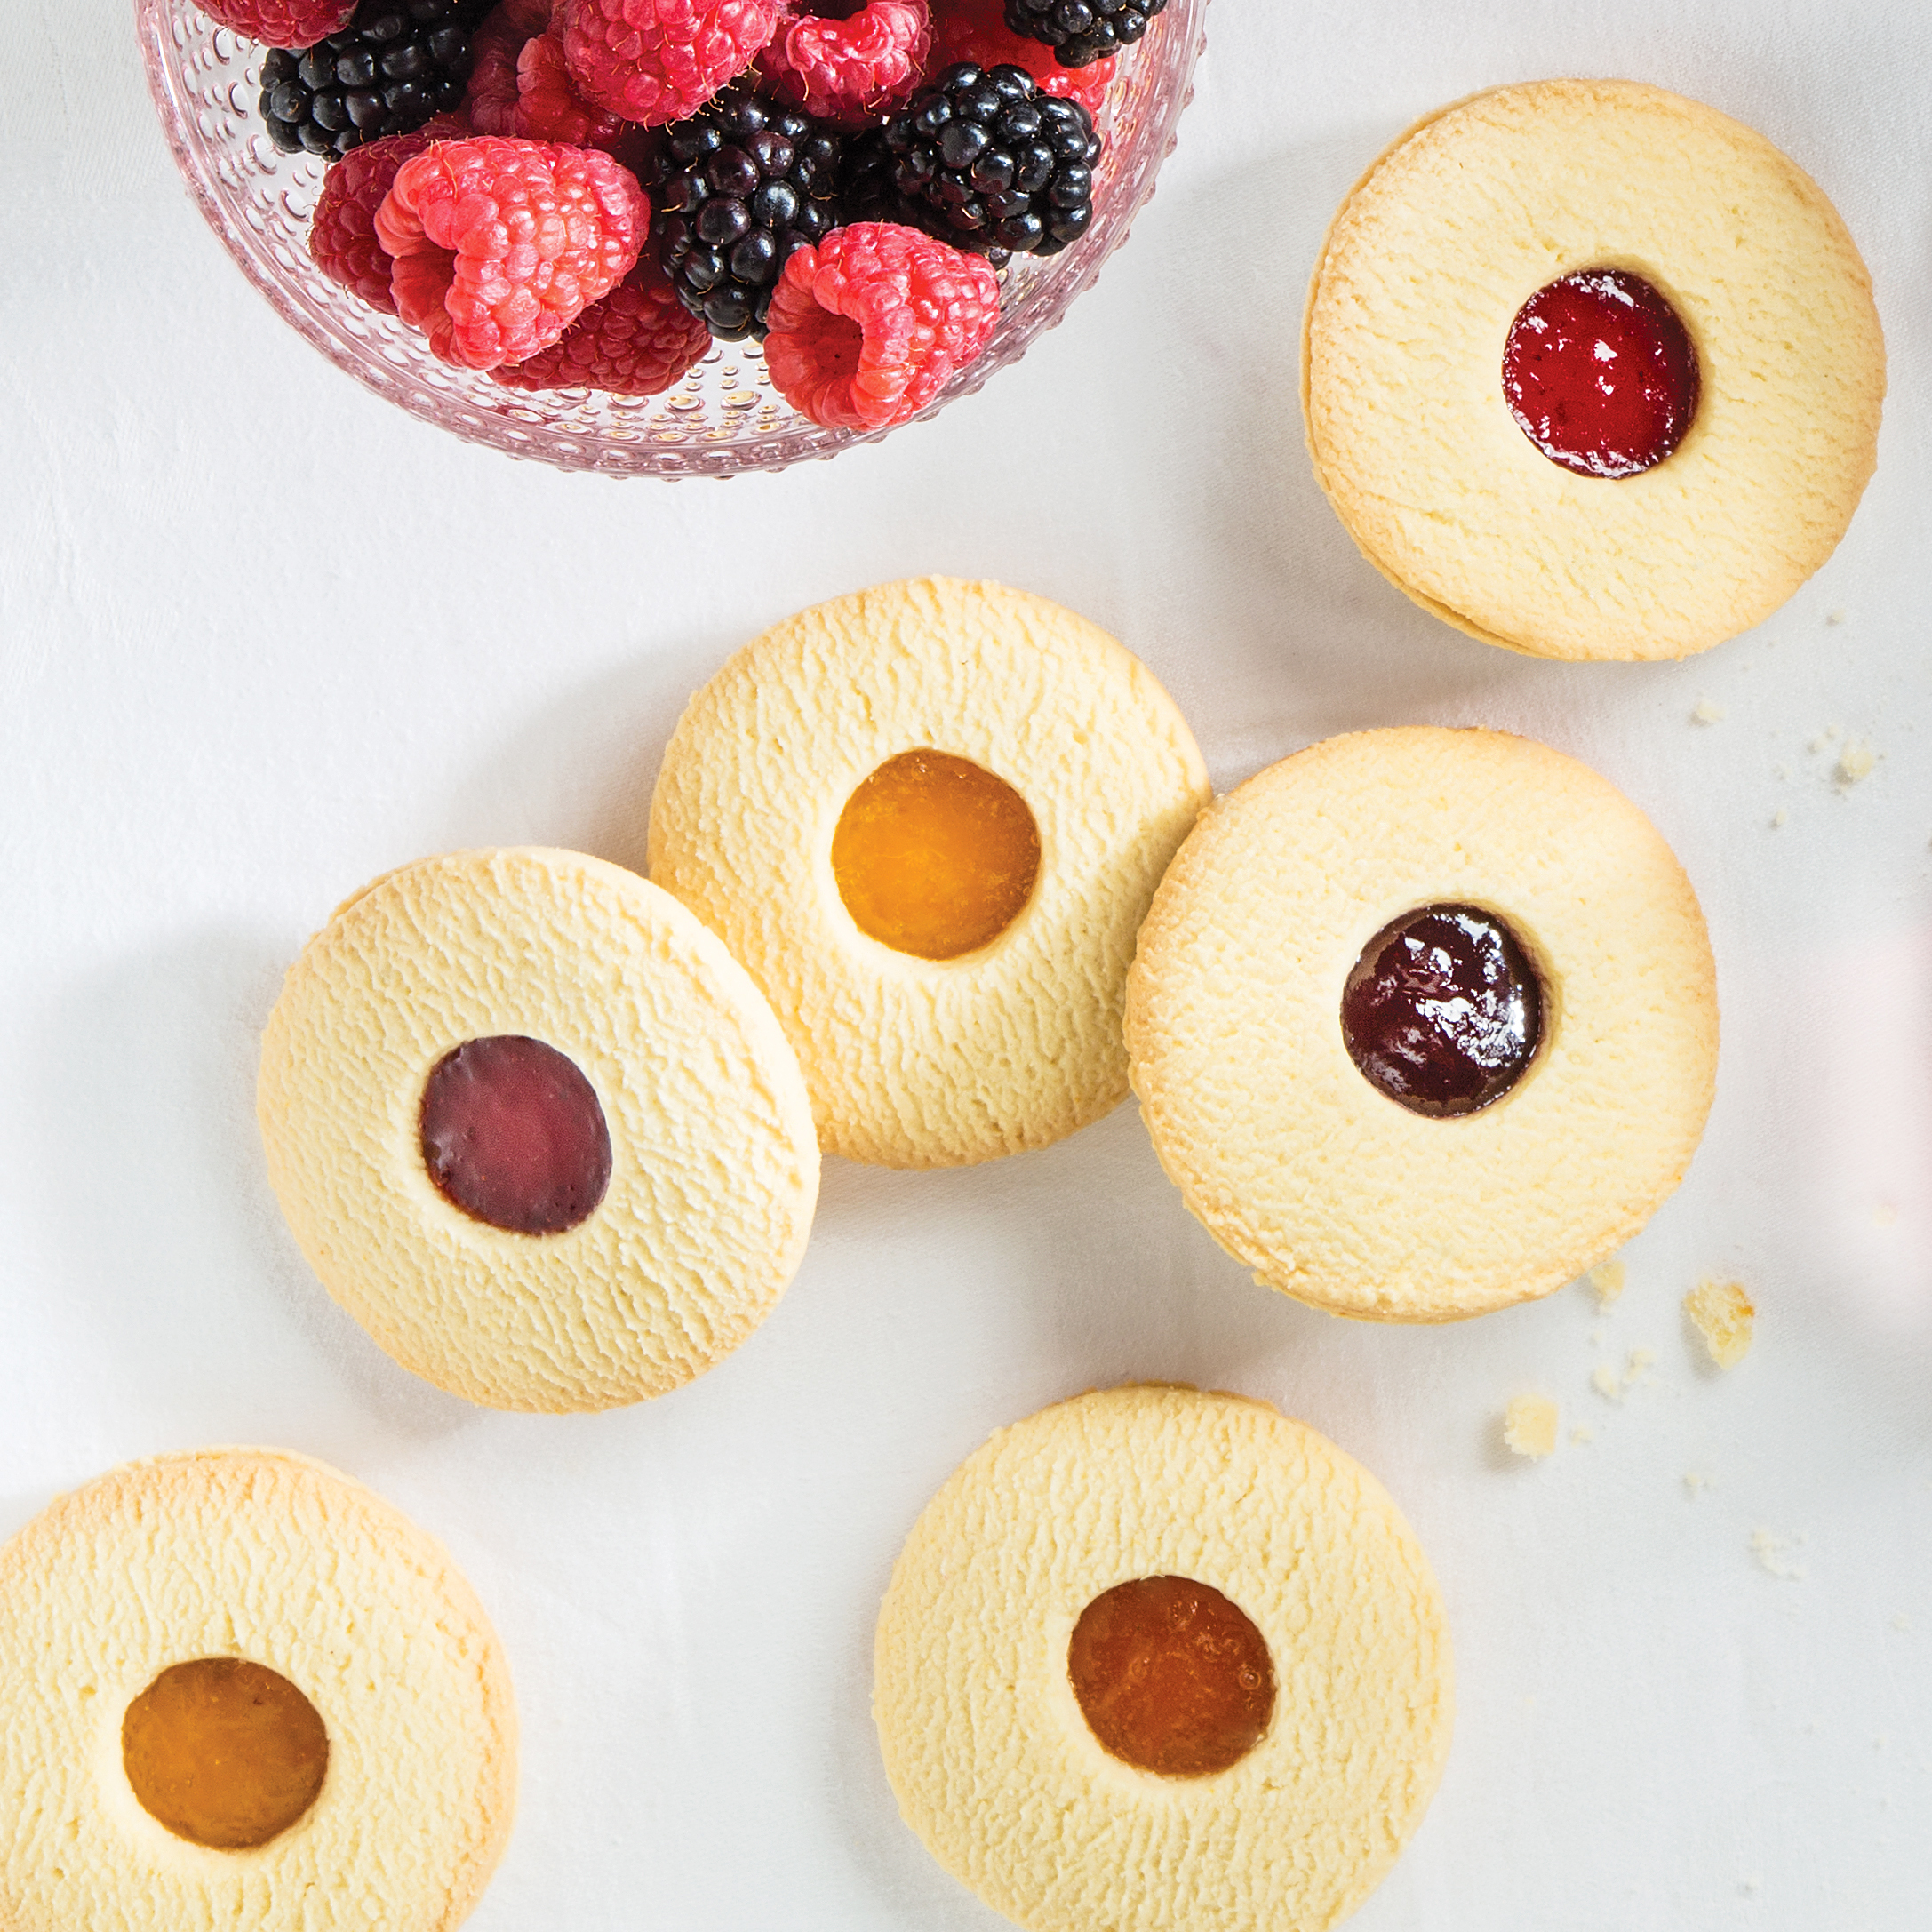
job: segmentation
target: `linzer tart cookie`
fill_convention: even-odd
[[[11,1932],[91,1932],[136,1927],[173,1932],[247,1926],[249,1932],[445,1932],[468,1915],[502,1853],[515,1808],[515,1718],[499,1644],[474,1595],[441,1546],[380,1498],[323,1465],[273,1449],[212,1449],[124,1466],[60,1498],[0,1549],[0,1923]]]
[[[603,1409],[666,1393],[706,1369],[742,1342],[772,1308],[802,1257],[816,1201],[819,1155],[797,1062],[769,1007],[721,944],[667,892],[618,867],[571,851],[507,848],[427,859],[387,875],[342,906],[291,970],[265,1034],[257,1099],[270,1178],[299,1246],[330,1291],[402,1365],[451,1392],[499,1409],[556,1411]]]
[[[1681,658],[1747,629],[1774,611],[1833,551],[1872,472],[1885,377],[1884,347],[1866,271],[1846,227],[1816,184],[1762,137],[1708,107],[1632,82],[1563,80],[1499,88],[1447,108],[1412,129],[1376,164],[1336,215],[1313,278],[1304,333],[1303,391],[1310,452],[1329,499],[1369,560],[1423,607],[1475,637],[1534,655],[1571,659]]]
[[[1432,1322],[1478,1314],[1547,1293],[1610,1254],[1641,1227],[1687,1171],[1712,1098],[1719,1040],[1713,965],[1704,920],[1681,866],[1641,811],[1587,767],[1534,742],[1491,731],[1407,727],[1335,738],[1272,766],[1217,803],[1188,839],[1154,898],[1130,984],[1127,1026],[1135,1088],[1157,1154],[1196,1217],[1261,1282],[1336,1314]]]
[[[1453,1724],[1452,1665],[1441,1601],[1424,1555],[1389,1497],[1368,1473],[1315,1432],[1257,1401],[1142,1385],[1077,1397],[999,1433],[957,1471],[922,1514],[896,1565],[876,1629],[874,1713],[888,1775],[905,1819],[946,1870],[1028,1932],[1321,1931],[1351,1912],[1382,1880],[1417,1826],[1439,1782]]]
[[[1145,667],[1093,624],[1043,600],[992,584],[927,578],[850,595],[788,619],[738,653],[691,701],[669,746],[652,802],[650,872],[723,938],[770,1000],[801,1060],[824,1147],[861,1161],[913,1169],[962,1164],[1049,1144],[1108,1112],[1128,1091],[1120,1014],[1135,934],[1157,880],[1209,794],[1204,768],[1185,721]]]

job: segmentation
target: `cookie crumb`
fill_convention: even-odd
[[[1689,1497],[1694,1501],[1699,1498],[1704,1491],[1711,1487],[1710,1479],[1699,1473],[1688,1473],[1681,1478]]]
[[[1824,750],[1840,736],[1840,726],[1831,724],[1824,728],[1811,742],[1808,748],[1814,754]]]
[[[1623,1399],[1623,1390],[1615,1368],[1607,1362],[1597,1366],[1591,1377],[1592,1385],[1600,1395],[1609,1401],[1619,1401]]]
[[[1608,1324],[1602,1321],[1598,1321],[1593,1325],[1589,1334],[1592,1347],[1601,1349],[1606,1344],[1608,1334]]]
[[[1569,1434],[1572,1444],[1584,1445],[1594,1442],[1594,1431],[1588,1426],[1580,1425],[1573,1428]]]
[[[1690,714],[1693,723],[1710,725],[1723,721],[1728,714],[1725,707],[1706,696],[1699,699]]]
[[[1686,1297],[1683,1306],[1687,1316],[1702,1335],[1712,1360],[1720,1369],[1730,1369],[1744,1360],[1753,1339],[1755,1308],[1740,1283],[1718,1282],[1706,1278]]]
[[[1773,778],[1781,781],[1785,780],[1788,776],[1787,768],[1782,764],[1774,764],[1771,769]]]
[[[1770,821],[1771,827],[1775,829],[1781,828],[1788,822],[1788,810],[1781,806],[1775,812]]]
[[[1840,754],[1836,770],[1835,781],[1840,790],[1845,790],[1860,782],[1871,774],[1878,760],[1878,754],[1870,745],[1861,739],[1848,739]]]
[[[1600,1306],[1607,1308],[1621,1296],[1625,1286],[1626,1273],[1625,1264],[1621,1260],[1610,1259],[1589,1268],[1586,1278],[1597,1296]]]
[[[1778,1580],[1800,1581],[1807,1576],[1804,1566],[1792,1561],[1792,1554],[1804,1540],[1801,1535],[1785,1538],[1764,1528],[1752,1532],[1750,1546],[1760,1567]]]
[[[1512,1400],[1505,1411],[1504,1431],[1505,1442],[1514,1455],[1539,1460],[1553,1453],[1557,1445],[1559,1406],[1550,1398],[1538,1395],[1521,1395]]]
[[[1844,608],[1837,608],[1826,614],[1825,624],[1831,627],[1842,625],[1847,621],[1848,612]]]

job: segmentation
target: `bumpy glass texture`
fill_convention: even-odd
[[[627,399],[574,389],[526,394],[435,361],[421,337],[395,318],[373,311],[325,277],[307,256],[307,228],[323,177],[319,160],[276,153],[256,108],[264,49],[212,22],[187,0],[137,0],[138,27],[149,85],[173,153],[206,219],[240,267],[289,323],[346,371],[410,411],[464,438],[561,467],[669,476],[776,470],[891,433],[824,429],[801,418],[771,389],[762,356],[747,344],[719,344],[683,381],[659,396]],[[1207,0],[1174,0],[1127,57],[1099,124],[1109,148],[1096,173],[1096,219],[1087,236],[1051,260],[1017,259],[1006,277],[1000,323],[984,355],[954,377],[918,419],[924,419],[1017,360],[1092,282],[1154,190],[1155,172],[1172,148],[1204,38]]]

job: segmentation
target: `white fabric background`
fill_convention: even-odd
[[[1356,1922],[1365,1930],[1890,1928],[1923,1924],[1932,1850],[1932,683],[1922,605],[1932,554],[1932,15],[1914,0],[1220,0],[1201,92],[1157,198],[1098,287],[1023,364],[933,425],[785,476],[680,486],[556,475],[463,446],[375,401],[289,333],[228,262],[179,185],[143,92],[124,0],[7,0],[0,84],[0,1533],[107,1465],[176,1445],[270,1441],[329,1458],[393,1497],[453,1548],[509,1647],[524,1721],[521,1822],[475,1927],[735,1932],[968,1932],[996,1924],[898,1823],[867,1718],[871,1619],[898,1542],[938,1482],[991,1429],[1082,1385],[1145,1376],[1264,1394],[1327,1431],[1387,1481],[1439,1568],[1458,1642],[1461,1719],[1445,1786],[1407,1857]],[[1536,734],[1596,764],[1655,817],[1704,897],[1720,968],[1725,1035],[1718,1106],[1689,1181],[1628,1251],[1630,1290],[1602,1328],[1586,1289],[1448,1331],[1342,1326],[1252,1286],[1185,1216],[1130,1107],[1054,1151],[968,1173],[897,1176],[829,1162],[813,1248],[776,1319],[725,1367],[667,1401],[597,1419],[493,1417],[413,1382],[332,1306],[298,1258],[266,1188],[251,1110],[255,1040],[286,962],[340,896],[395,862],[456,845],[543,840],[638,864],[654,761],[683,702],[730,650],[789,610],[863,583],[932,569],[1002,577],[1090,614],[1149,661],[1192,720],[1218,785],[1334,730],[1402,721],[1482,722]],[[1838,556],[1762,629],[1682,666],[1562,667],[1515,660],[1431,622],[1363,564],[1313,486],[1301,442],[1293,363],[1305,282],[1328,215],[1370,157],[1420,112],[1490,83],[1568,72],[1647,77],[1704,99],[1767,132],[1833,195],[1872,267],[1893,362],[1880,472]],[[1741,1276],[1762,1308],[1755,1353],[1729,1378],[1701,1368],[1678,1302],[1706,1271]],[[1565,1446],[1541,1467],[1498,1453],[1499,1410],[1530,1387],[1561,1400]],[[1588,1386],[1594,1365],[1655,1348],[1654,1378],[1613,1406]],[[1836,788],[1832,725],[1882,754],[1869,779]],[[1755,1531],[1784,1537],[1803,1580],[1779,1580],[1752,1558]]]

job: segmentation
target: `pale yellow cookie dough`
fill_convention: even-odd
[[[448,1932],[473,1908],[505,1848],[515,1805],[515,1720],[507,1672],[496,1638],[474,1595],[441,1546],[380,1498],[323,1465],[273,1449],[212,1449],[124,1466],[59,1499],[0,1550],[0,1925],[13,1932]],[[328,1772],[314,1804],[289,1830],[253,1850],[214,1850],[174,1835],[141,1808],[121,1764],[121,1727],[127,1706],[168,1666],[209,1657],[247,1658],[287,1678],[314,1704],[329,1735]]]
[[[1571,659],[1680,658],[1760,623],[1827,559],[1844,531],[1873,467],[1885,378],[1884,345],[1866,272],[1846,228],[1817,185],[1761,136],[1710,108],[1631,81],[1561,80],[1499,88],[1441,111],[1415,127],[1376,163],[1335,217],[1313,278],[1304,332],[1303,393],[1310,454],[1330,501],[1369,561],[1424,607],[1474,636],[1530,654]],[[1512,417],[1501,387],[1504,341],[1521,304],[1553,280],[1594,267],[1624,269],[1655,285],[1681,318],[1698,354],[1703,392],[1692,427],[1673,456],[1648,472],[1616,481],[1575,475],[1541,455]]]
[[[955,1473],[922,1515],[895,1567],[875,1635],[874,1713],[888,1775],[904,1817],[939,1862],[994,1909],[1034,1932],[1319,1932],[1351,1912],[1381,1880],[1414,1831],[1440,1780],[1453,1723],[1451,1664],[1443,1607],[1425,1557],[1393,1503],[1369,1473],[1314,1431],[1258,1401],[1178,1388],[1138,1386],[1079,1396],[997,1433]],[[1270,1649],[1278,1690],[1271,1722],[1252,1751],[1225,1772],[1166,1778],[1136,1769],[1106,1752],[1088,1728],[1069,1680],[1068,1647],[1075,1622],[1090,1601],[1123,1581],[1179,1575],[1216,1588],[1251,1620]]]
[[[346,902],[291,969],[265,1034],[257,1098],[270,1178],[299,1244],[328,1289],[402,1365],[451,1392],[497,1408],[556,1412],[608,1408],[665,1393],[707,1369],[745,1339],[770,1312],[801,1261],[816,1204],[819,1154],[798,1066],[770,1010],[722,945],[667,893],[619,867],[575,853],[520,847],[457,854],[403,867]],[[613,1170],[606,1196],[587,1219],[563,1233],[531,1237],[474,1220],[438,1191],[423,1160],[419,1119],[425,1080],[443,1056],[470,1039],[508,1034],[538,1038],[569,1058],[595,1089],[611,1135]]]
[[[1359,733],[1322,742],[1253,778],[1207,812],[1169,871],[1145,925],[1129,991],[1127,1032],[1143,1116],[1161,1160],[1198,1219],[1260,1281],[1336,1314],[1430,1322],[1478,1314],[1550,1292],[1616,1251],[1680,1183],[1699,1140],[1713,1093],[1718,1038],[1713,964],[1702,914],[1681,866],[1641,811],[1588,767],[1531,741],[1491,731],[1415,727]],[[1544,986],[1544,1042],[1515,1088],[1485,1108],[1460,1118],[1425,1118],[1373,1088],[1351,1058],[1339,1022],[1343,986],[1369,939],[1406,912],[1441,903],[1474,905],[1501,916],[1523,946]]]
[[[1136,930],[1161,873],[1209,794],[1203,764],[1184,720],[1148,671],[1106,633],[1056,604],[996,585],[926,578],[836,599],[788,619],[738,653],[693,699],[669,745],[652,802],[650,873],[722,937],[771,1001],[802,1065],[824,1147],[861,1161],[914,1169],[973,1162],[1053,1142],[1112,1109],[1127,1093],[1120,1009]],[[861,932],[846,910],[831,867],[832,834],[852,791],[889,758],[928,747],[974,762],[1018,790],[1038,824],[1042,862],[1031,899],[1008,928],[980,951],[938,962],[894,950]]]

